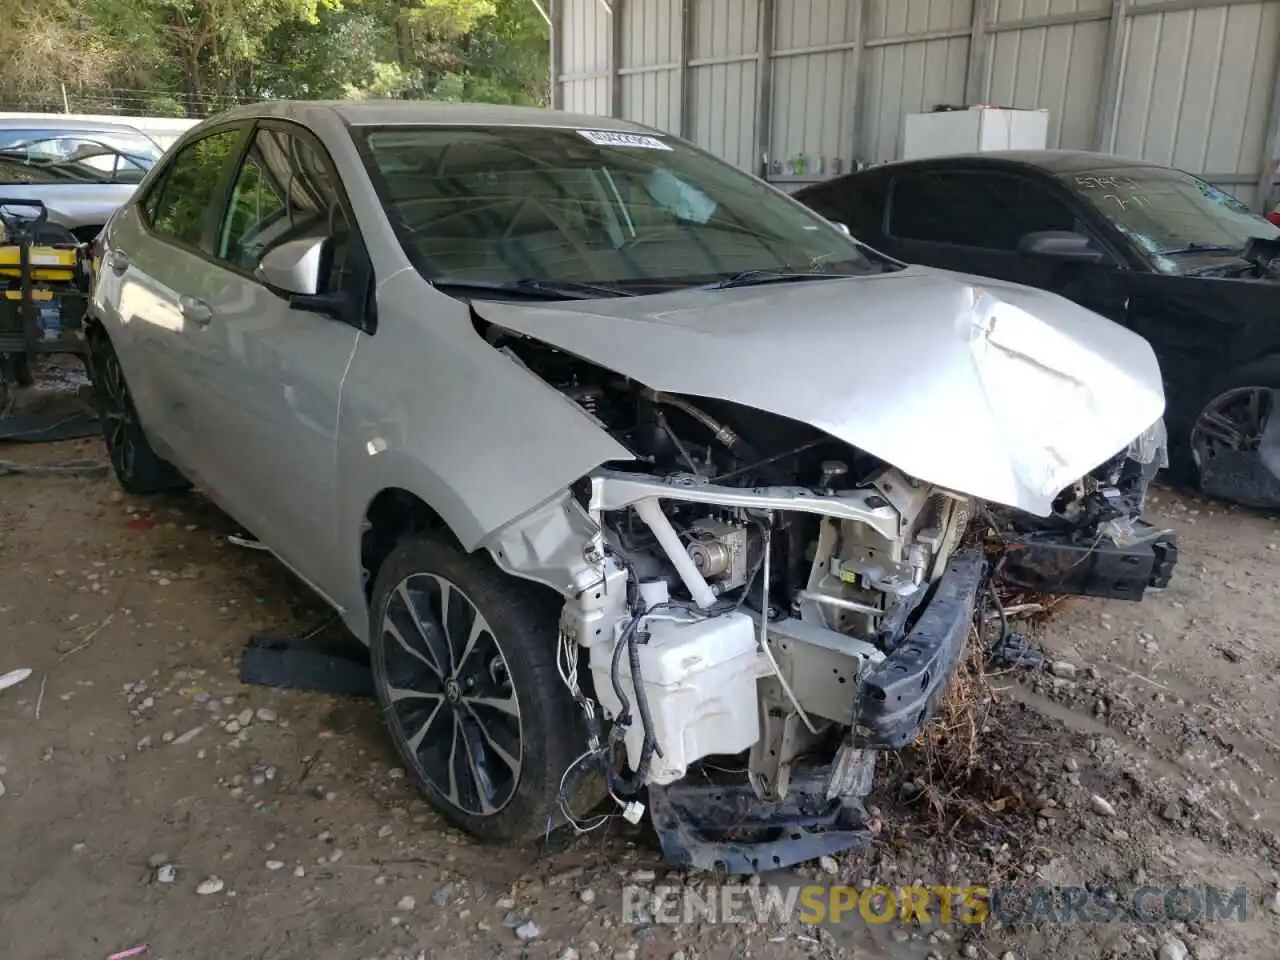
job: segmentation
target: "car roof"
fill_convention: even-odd
[[[581,128],[622,132],[654,133],[652,128],[625,120],[532,107],[486,104],[388,100],[342,101],[299,101],[277,100],[237,107],[217,116],[218,120],[257,117],[273,117],[304,122],[317,110],[330,110],[351,126],[406,125],[447,125],[524,126],[571,129]]]
[[[122,123],[107,122],[37,115],[28,117],[0,116],[0,129],[15,130],[49,130],[71,132],[106,132],[139,134],[146,136],[138,128]]]
[[[994,165],[1031,167],[1055,174],[1082,174],[1110,168],[1150,168],[1169,169],[1164,165],[1148,161],[1111,154],[1078,150],[1007,150],[956,154],[878,164],[858,172],[867,173],[889,169],[903,169],[927,165],[945,165],[953,162],[972,163],[987,163]]]

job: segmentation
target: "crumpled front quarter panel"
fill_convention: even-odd
[[[603,462],[632,459],[630,453],[596,425],[576,405],[482,339],[472,325],[468,305],[435,290],[414,271],[405,270],[384,282],[378,292],[378,329],[373,336],[362,336],[344,382],[337,467],[341,521],[351,546],[344,551],[353,558],[350,594],[342,603],[350,609],[364,609],[358,562],[360,526],[371,500],[385,488],[401,488],[418,496],[443,518],[466,550],[474,549],[493,531],[545,502]]]

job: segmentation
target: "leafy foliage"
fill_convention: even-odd
[[[544,105],[548,100],[548,29],[531,0],[98,0],[88,5],[69,0],[0,0],[4,22],[23,27],[0,32],[0,107],[7,109],[60,110],[204,116],[238,102],[270,98],[314,99],[384,97],[481,100]]]

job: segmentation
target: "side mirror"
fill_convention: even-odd
[[[1024,235],[1017,246],[1020,253],[1058,260],[1085,263],[1100,263],[1105,261],[1106,257],[1105,253],[1091,246],[1089,238],[1072,231],[1040,231]]]
[[[272,289],[287,295],[315,296],[319,292],[321,272],[328,241],[323,237],[310,237],[287,241],[269,250],[262,258],[254,272],[256,277]]]
[[[321,291],[321,279],[329,269],[332,242],[330,237],[307,237],[284,242],[265,253],[254,272],[256,277],[270,289],[287,299],[292,309],[321,314],[358,327],[362,322],[360,305],[348,290]]]
[[[850,229],[845,223],[836,221],[829,221],[834,227],[846,236],[852,236]]]

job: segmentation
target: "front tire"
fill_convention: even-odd
[[[410,776],[448,823],[486,842],[509,844],[530,842],[561,822],[558,803],[563,775],[585,748],[584,718],[557,672],[558,619],[556,598],[531,584],[503,574],[485,554],[467,554],[444,540],[412,533],[404,538],[383,564],[376,579],[371,607],[370,644],[375,686],[388,729]]]
[[[103,437],[114,472],[121,487],[130,494],[146,495],[187,489],[192,485],[175,467],[156,453],[145,436],[117,355],[106,332],[100,328],[94,328],[87,332],[94,403],[102,428]]]
[[[1273,417],[1280,415],[1280,358],[1271,357],[1249,364],[1232,373],[1217,384],[1193,420],[1184,444],[1184,472],[1201,492],[1248,506],[1274,507],[1280,504],[1280,451],[1268,449],[1276,444],[1274,436],[1267,442],[1268,429]]]

